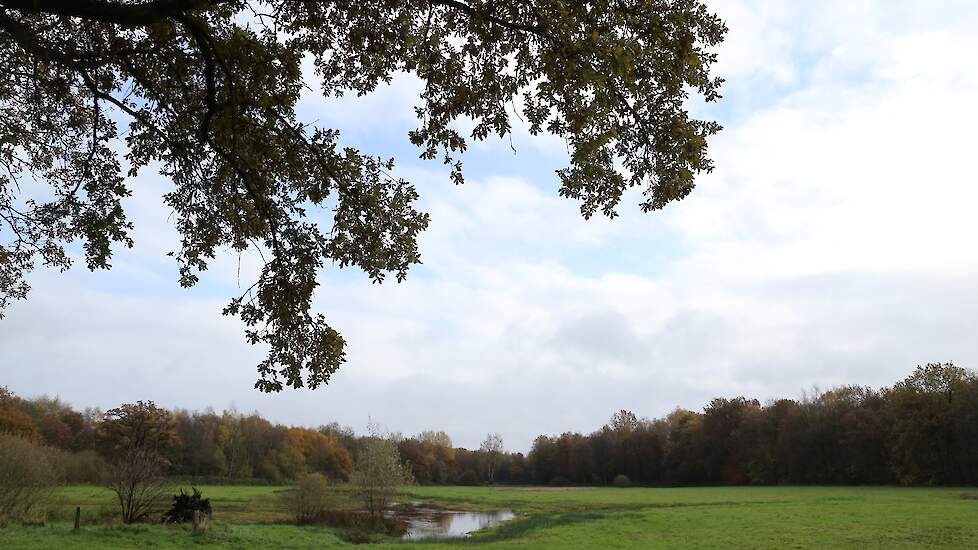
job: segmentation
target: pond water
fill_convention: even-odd
[[[415,539],[434,538],[465,537],[477,530],[494,526],[500,523],[515,518],[515,513],[508,511],[499,511],[481,512],[450,510],[426,507],[412,504],[407,506],[400,506],[390,511],[390,515],[405,524],[406,530],[402,538],[411,540]]]

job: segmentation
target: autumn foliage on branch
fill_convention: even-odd
[[[690,117],[686,104],[691,92],[710,102],[719,98],[720,79],[710,73],[726,26],[697,0],[488,1],[484,0],[134,0],[0,0],[0,240],[0,317],[8,302],[28,296],[27,275],[38,262],[64,271],[73,261],[64,244],[80,240],[89,269],[109,268],[113,247],[134,245],[123,199],[130,195],[135,174],[149,166],[173,183],[164,198],[182,240],[174,255],[181,285],[190,288],[218,254],[254,251],[263,259],[257,278],[223,310],[245,322],[247,340],[268,350],[255,387],[263,391],[325,384],[345,360],[345,339],[311,308],[319,270],[330,265],[361,268],[375,283],[391,276],[401,281],[421,258],[417,238],[430,222],[427,214],[417,209],[418,192],[412,183],[391,175],[393,159],[344,145],[337,129],[315,127],[294,112],[302,90],[317,84],[326,98],[366,95],[401,72],[413,75],[424,83],[416,110],[418,125],[407,137],[425,159],[441,159],[457,184],[463,181],[460,157],[471,141],[510,135],[515,115],[535,134],[550,132],[566,141],[570,160],[554,177],[559,194],[579,202],[582,216],[614,215],[626,189],[642,188],[641,209],[657,210],[690,194],[697,174],[712,170],[706,139],[721,129],[717,123]],[[26,192],[28,181],[46,186],[38,195]],[[460,134],[458,120],[472,121],[471,133]],[[311,59],[314,71],[303,71],[302,60]]]

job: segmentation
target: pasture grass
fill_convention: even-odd
[[[449,508],[478,510],[509,509],[519,513],[518,518],[465,539],[436,542],[407,542],[379,536],[376,547],[444,548],[465,547],[506,548],[900,548],[978,548],[978,501],[973,488],[828,487],[574,488],[508,487],[407,487],[400,498]],[[215,515],[206,534],[193,535],[187,527],[146,524],[126,526],[110,521],[114,503],[110,492],[100,487],[74,486],[59,490],[51,507],[52,520],[43,526],[9,526],[0,530],[0,547],[16,549],[66,548],[91,549],[116,548],[259,548],[266,550],[352,546],[342,531],[324,526],[289,526],[287,513],[280,509],[277,494],[284,488],[271,486],[205,486],[201,487],[204,496],[212,499]],[[83,529],[72,533],[70,518],[75,506],[82,506]],[[338,488],[339,499],[349,499],[345,488]]]

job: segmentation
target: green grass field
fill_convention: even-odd
[[[409,487],[401,497],[406,500],[420,500],[455,509],[509,509],[520,513],[517,519],[469,538],[436,543],[384,540],[373,547],[448,548],[462,546],[500,548],[978,548],[978,500],[963,497],[974,488],[814,487],[637,488]],[[152,525],[126,526],[104,522],[113,504],[111,494],[100,487],[67,487],[58,493],[52,515],[56,519],[43,526],[9,526],[0,530],[0,548],[20,549],[187,548],[260,548],[264,550],[348,546],[340,531],[326,527],[299,527],[286,524],[287,517],[278,507],[274,494],[282,488],[247,486],[204,486],[203,495],[212,499],[215,515],[207,533],[193,536],[187,528]],[[75,505],[83,507],[83,529],[73,534],[69,519]]]

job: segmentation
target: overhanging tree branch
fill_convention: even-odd
[[[124,3],[105,0],[73,0],[69,1],[49,0],[0,0],[0,6],[19,11],[26,14],[49,14],[67,17],[75,17],[89,20],[126,26],[147,26],[166,18],[174,17],[189,10],[200,10],[227,3],[234,0],[156,0],[140,3]]]
[[[0,65],[6,87],[0,105],[0,131],[26,161],[2,161],[13,183],[22,171],[51,184],[58,196],[82,183],[86,192],[67,209],[38,211],[30,227],[44,245],[36,255],[64,253],[58,244],[80,238],[91,253],[90,267],[106,267],[113,242],[129,243],[121,199],[130,193],[127,179],[151,164],[174,183],[165,197],[181,237],[179,284],[192,287],[217,253],[228,248],[240,252],[257,241],[271,248],[255,300],[233,302],[225,311],[245,321],[247,341],[269,346],[267,359],[258,366],[261,390],[323,384],[344,360],[344,340],[312,307],[318,272],[324,265],[360,267],[376,282],[395,272],[399,281],[420,258],[418,239],[429,218],[416,208],[419,195],[412,184],[389,175],[393,161],[341,144],[338,129],[317,128],[310,132],[295,113],[311,72],[303,62],[312,57],[326,97],[365,95],[404,69],[426,81],[416,111],[420,124],[408,137],[428,159],[443,151],[454,181],[462,183],[459,156],[471,141],[509,133],[514,99],[524,98],[521,116],[534,133],[548,131],[581,147],[560,175],[562,195],[579,199],[585,217],[599,207],[610,217],[626,188],[643,184],[658,208],[692,189],[692,174],[712,167],[705,155],[705,141],[719,126],[691,119],[682,106],[687,90],[696,89],[710,102],[721,82],[708,74],[716,56],[703,52],[720,42],[726,27],[697,0],[640,2],[637,9],[619,0],[367,0],[0,0]],[[7,296],[23,297],[20,284],[34,256],[0,256],[0,310]],[[121,134],[102,109],[129,114],[128,131]],[[470,136],[462,136],[454,123],[461,118],[476,122]],[[309,217],[310,205],[333,208],[332,215]],[[274,16],[270,24],[260,14],[270,4]],[[115,156],[126,155],[127,174]]]

